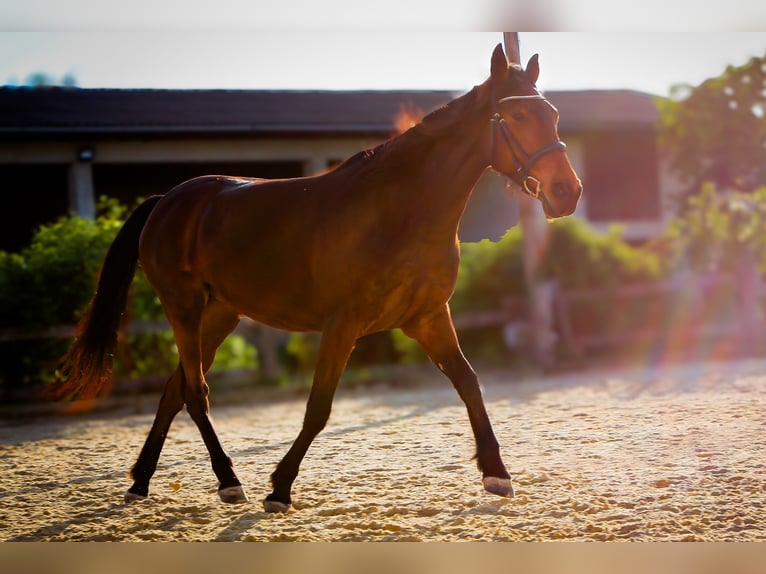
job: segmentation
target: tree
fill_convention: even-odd
[[[724,195],[717,193],[712,183],[705,183],[698,194],[689,197],[685,211],[671,222],[667,236],[673,245],[678,258],[695,271],[721,270],[734,273],[744,257],[749,257],[762,272],[766,271],[766,186],[747,192],[731,192]]]
[[[34,88],[42,88],[59,87],[72,88],[77,87],[77,81],[75,77],[72,73],[65,74],[60,80],[53,75],[43,72],[34,72],[27,77],[26,86]]]
[[[685,195],[697,193],[706,181],[713,183],[718,190],[735,190],[749,192],[766,183],[766,53],[763,57],[753,58],[742,66],[730,66],[718,77],[709,79],[696,87],[676,86],[669,100],[658,101],[662,119],[661,136],[665,149],[669,152],[673,166],[683,179]]]

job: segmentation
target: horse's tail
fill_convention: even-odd
[[[76,397],[90,399],[99,395],[111,382],[112,366],[121,320],[127,306],[129,288],[133,280],[138,259],[139,239],[148,217],[162,196],[152,196],[139,205],[122,227],[108,250],[102,265],[96,292],[86,313],[78,325],[76,338],[66,355],[62,359],[53,381],[42,393],[45,397],[57,400]]]

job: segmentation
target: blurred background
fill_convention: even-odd
[[[98,15],[86,31],[71,32],[64,17],[53,30],[27,25],[27,8],[18,8],[0,37],[0,184],[6,205],[0,212],[0,387],[5,398],[23,399],[48,382],[93,291],[100,261],[120,225],[140,198],[166,191],[187,178],[212,173],[257,177],[293,177],[321,172],[362,149],[373,147],[487,78],[492,48],[503,40],[502,32],[351,30],[197,29],[98,29]],[[519,218],[526,206],[502,177],[489,170],[477,184],[460,229],[463,259],[451,308],[464,350],[474,365],[500,369],[568,370],[603,364],[659,365],[665,362],[764,355],[763,280],[766,265],[766,34],[750,32],[521,32],[521,62],[540,52],[540,87],[561,113],[559,131],[585,190],[575,216],[554,222],[538,221],[533,273]],[[285,384],[309,380],[318,343],[316,335],[282,333],[244,321],[219,351],[210,383]],[[178,362],[173,340],[151,286],[140,276],[134,286],[131,311],[117,358],[117,378],[131,388],[159,385]],[[397,379],[404,370],[417,371],[427,360],[414,342],[395,330],[360,339],[345,377],[357,381]],[[531,30],[556,22],[550,10],[527,22]]]

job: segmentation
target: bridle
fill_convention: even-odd
[[[514,160],[516,170],[514,174],[503,174],[514,180],[522,189],[526,193],[532,197],[538,199],[542,191],[542,183],[529,173],[534,163],[541,157],[550,152],[561,150],[566,150],[566,144],[560,140],[551,143],[544,146],[530,155],[526,153],[521,144],[509,129],[505,120],[499,112],[496,107],[504,102],[522,100],[541,100],[553,107],[541,93],[536,94],[507,96],[496,100],[495,109],[491,120],[490,145],[490,161],[494,161],[496,132],[499,131]],[[533,188],[529,187],[532,181]]]

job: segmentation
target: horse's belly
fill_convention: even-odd
[[[446,302],[454,286],[458,259],[455,243],[436,248],[430,243],[419,243],[401,236],[392,237],[348,221],[350,216],[323,213],[320,218],[315,211],[320,207],[311,196],[300,193],[281,194],[279,188],[265,187],[251,194],[224,194],[217,196],[200,221],[196,253],[196,268],[215,297],[227,303],[239,313],[280,329],[299,331],[321,331],[330,319],[345,315],[361,334],[398,327],[419,313],[431,311]]]
[[[276,328],[291,331],[322,331],[328,320],[343,315],[358,331],[360,335],[401,327],[418,315],[430,312],[444,304],[450,296],[451,288],[449,284],[441,284],[426,280],[395,280],[391,277],[386,280],[375,280],[370,277],[365,280],[339,274],[319,278],[302,275],[293,268],[289,270],[274,269],[269,273],[227,275],[229,280],[214,281],[212,295],[229,305],[242,315]]]
[[[209,282],[211,295],[236,310],[239,314],[276,328],[291,331],[321,331],[325,318],[321,304],[312,290],[308,281],[293,269],[286,273],[280,273],[278,269],[260,270],[251,267],[248,272],[213,273]]]

